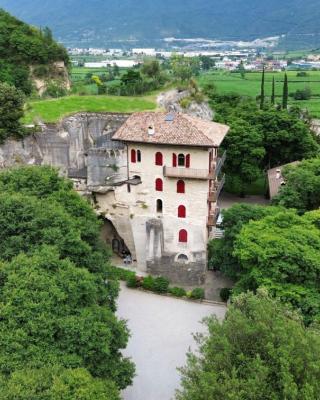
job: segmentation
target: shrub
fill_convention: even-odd
[[[310,88],[303,88],[305,89],[300,89],[296,90],[296,91],[293,95],[294,99],[297,100],[309,100],[311,98],[312,94],[312,92]]]
[[[171,287],[173,288],[169,288],[169,293],[173,295],[174,296],[179,297],[183,297],[187,295],[186,291],[185,290],[185,289],[178,287]]]
[[[203,299],[205,298],[205,294],[204,289],[200,288],[196,288],[191,291],[191,293],[190,298],[193,299]]]
[[[56,82],[50,82],[46,90],[43,95],[45,97],[59,98],[60,97],[66,96],[67,92],[66,88],[63,85]]]
[[[156,277],[153,282],[153,286],[152,290],[158,293],[167,293],[168,291],[169,285],[169,281],[167,278],[161,277]]]
[[[133,276],[135,276],[135,273],[132,271],[127,270],[122,268],[114,267],[110,267],[108,272],[108,277],[109,279],[126,281],[132,277]]]
[[[190,98],[191,97],[186,97],[180,100],[180,106],[184,109],[190,108],[189,107],[192,101]]]
[[[154,282],[154,278],[152,276],[148,276],[143,279],[142,286],[144,289],[152,291],[153,289]]]
[[[227,288],[222,288],[220,291],[220,299],[221,297],[222,301],[227,302],[229,300],[232,290],[233,289]]]
[[[45,78],[49,74],[49,70],[47,65],[39,65],[35,67],[33,71],[34,76],[38,78]]]
[[[135,274],[133,274],[129,276],[128,277],[126,281],[127,287],[132,288],[136,288],[138,286],[138,282],[139,283],[137,278]]]

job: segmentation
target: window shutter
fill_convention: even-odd
[[[190,163],[191,159],[190,154],[187,154],[186,159],[186,168],[190,168]]]
[[[173,152],[172,165],[174,167],[178,166],[177,165],[177,155],[174,153]]]

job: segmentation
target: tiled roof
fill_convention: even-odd
[[[228,131],[229,127],[225,125],[200,119],[199,118],[180,113],[149,112],[133,113],[113,136],[113,140],[118,140],[126,142],[137,142],[141,143],[179,145],[193,146],[216,147],[220,145]],[[149,128],[152,128],[153,134],[149,134]]]

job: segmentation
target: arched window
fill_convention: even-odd
[[[183,229],[179,231],[179,242],[182,243],[187,243],[188,241],[188,234],[186,230],[184,229]]]
[[[186,207],[184,205],[180,205],[178,208],[178,217],[181,218],[186,218]]]
[[[184,254],[180,254],[177,259],[178,262],[183,263],[187,263],[189,261],[188,256]]]
[[[177,155],[174,153],[173,152],[172,159],[172,166],[175,167],[177,166]]]
[[[157,199],[156,205],[157,211],[157,213],[162,213],[163,211],[163,201],[161,199]]]
[[[185,155],[183,154],[179,154],[178,157],[178,166],[180,167],[184,167],[185,165]]]
[[[177,193],[185,193],[185,182],[183,180],[179,180],[177,183]]]
[[[139,150],[137,150],[137,162],[139,162],[140,164],[141,160],[141,151]]]
[[[131,152],[131,161],[132,163],[136,163],[136,150],[132,149]]]
[[[186,159],[186,166],[185,164],[186,168],[190,168],[191,159],[190,154],[187,154]]]
[[[155,185],[155,190],[158,191],[162,192],[163,190],[163,183],[162,179],[158,178],[157,180],[156,178]]]
[[[155,165],[160,166],[164,165],[163,164],[163,156],[161,152],[157,152],[155,155]]]

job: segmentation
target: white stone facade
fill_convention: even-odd
[[[208,220],[210,204],[208,200],[209,189],[209,165],[212,158],[211,170],[214,170],[217,153],[217,149],[212,149],[196,147],[147,144],[129,144],[127,145],[128,163],[128,178],[140,177],[142,183],[134,185],[123,184],[104,194],[96,194],[96,199],[101,213],[113,223],[119,235],[124,241],[137,265],[139,270],[154,272],[148,267],[156,260],[159,267],[155,273],[160,273],[159,269],[167,263],[176,263],[178,267],[185,268],[190,273],[194,265],[199,264],[202,271],[206,265],[206,261],[208,234]],[[189,168],[176,166],[174,170],[177,175],[205,173],[208,179],[183,178],[185,186],[185,193],[177,193],[177,183],[180,177],[165,177],[165,167],[173,168],[173,153],[177,158],[177,164],[179,154],[189,155],[190,159]],[[187,232],[187,242],[179,242],[179,233],[182,229]],[[178,216],[178,206],[184,206],[186,211],[185,219]],[[162,165],[156,165],[156,152],[161,152],[163,161]],[[161,179],[163,184],[162,191],[156,190],[156,179]],[[166,265],[162,273],[172,278],[169,270],[170,265]],[[157,200],[162,200],[162,211],[157,210]],[[134,150],[136,157],[136,162],[132,162],[131,154]],[[211,210],[215,209],[216,203],[212,202]],[[157,226],[156,230],[151,229],[153,224]],[[173,280],[180,280],[179,276],[175,276]],[[141,154],[137,156],[138,149]]]

